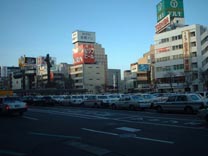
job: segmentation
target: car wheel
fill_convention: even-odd
[[[114,103],[113,105],[112,103],[111,108],[115,110],[116,109],[117,109],[116,105]]]
[[[163,110],[161,106],[157,106],[157,111],[161,113],[162,111],[163,113]]]
[[[194,112],[192,107],[185,107],[184,112],[185,110],[185,113],[189,114],[193,114],[193,112]]]

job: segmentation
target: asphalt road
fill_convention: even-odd
[[[191,156],[202,155],[207,155],[208,135],[208,125],[203,121],[198,119],[196,115],[174,114],[161,114],[154,112],[128,111],[120,110],[99,109],[89,108],[81,108],[31,107],[22,117],[16,116],[0,116],[0,156],[77,156],[142,156],[163,155],[174,156],[187,155]]]

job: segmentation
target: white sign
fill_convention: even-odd
[[[162,31],[168,26],[170,25],[170,15],[166,15],[168,16],[164,17],[165,18],[160,21],[160,23],[159,21],[155,27],[156,29],[156,33],[160,33]]]
[[[73,44],[77,42],[84,42],[91,43],[95,43],[95,32],[80,31],[76,31],[72,33],[72,42]]]

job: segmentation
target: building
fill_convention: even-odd
[[[105,55],[105,50],[102,46],[101,44],[97,44],[96,41],[95,37],[95,32],[81,31],[80,32],[79,30],[72,33],[72,43],[74,44],[73,53],[73,61],[74,59],[73,66],[72,65],[70,69],[71,78],[74,80],[74,87],[77,89],[85,89],[89,92],[97,93],[98,92],[103,91],[104,93],[107,80],[107,55]]]
[[[106,83],[108,84],[107,88],[107,92],[120,92],[122,91],[121,78],[121,70],[119,69],[108,69],[107,78],[108,82]]]
[[[205,83],[202,79],[202,73],[207,71],[208,67],[208,28],[200,25],[191,25],[189,26],[179,27],[173,30],[161,33],[155,35],[155,77],[157,81],[157,87],[159,91],[184,91],[188,90],[193,91],[201,91],[205,89]]]
[[[104,72],[105,74],[104,65],[102,64],[81,64],[77,65],[71,66],[70,70],[71,72],[71,78],[73,79],[75,87],[75,89],[86,89],[88,93],[97,93],[104,92],[105,82],[105,77]]]
[[[207,90],[207,85],[208,79],[207,75],[208,63],[208,27],[196,24],[192,25],[185,25],[184,13],[183,4],[183,0],[162,0],[157,6],[157,16],[158,22],[155,27],[156,29],[156,33],[154,38],[155,42],[155,65],[154,63],[155,71],[155,85],[158,91],[169,91],[173,92],[182,91],[200,91]]]

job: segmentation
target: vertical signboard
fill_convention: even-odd
[[[183,0],[162,0],[157,4],[156,8],[157,6],[157,22],[158,22],[163,19],[163,18],[169,14],[171,18],[171,19],[175,17],[184,18],[184,11],[183,4]]]
[[[189,71],[191,70],[190,59],[190,34],[188,30],[187,31],[183,31],[182,34],[183,47],[184,61],[184,71]]]
[[[76,45],[74,50],[73,48],[73,53],[74,65],[81,64],[94,64],[95,62],[94,46],[94,44],[77,44],[77,47]]]

